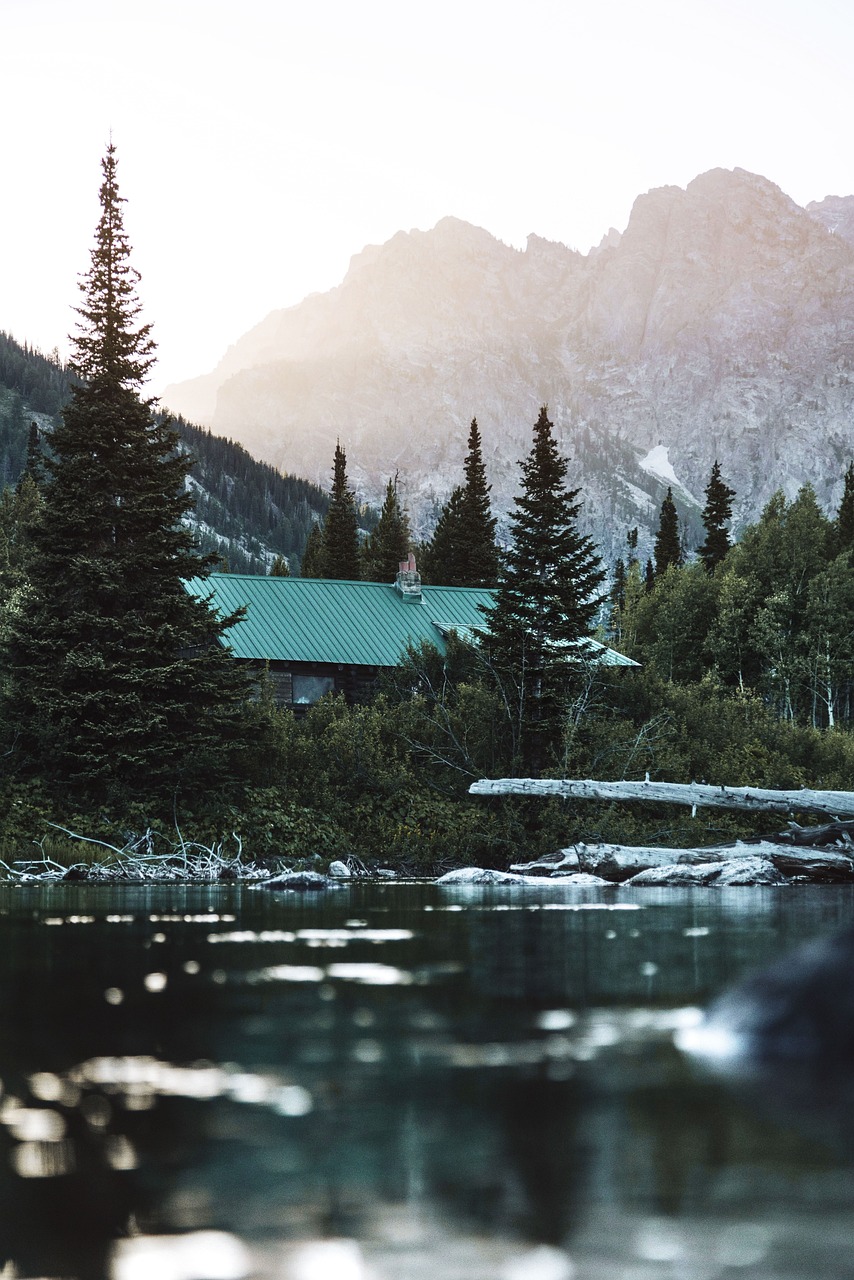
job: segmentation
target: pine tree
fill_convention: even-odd
[[[323,566],[323,535],[322,526],[317,523],[313,523],[310,528],[303,553],[300,568],[300,577],[305,578],[311,578],[316,579],[324,577]]]
[[[654,544],[655,573],[656,578],[661,577],[670,566],[677,566],[682,563],[682,551],[679,533],[678,517],[671,490],[669,486],[661,507],[659,527]]]
[[[269,571],[269,576],[278,577],[290,577],[291,575],[289,562],[284,555],[278,554],[274,559]]]
[[[39,429],[36,422],[32,421],[29,429],[25,470],[22,474],[22,480],[24,475],[29,475],[33,482],[37,486],[41,485],[45,479],[44,464],[44,458],[41,446]]]
[[[854,550],[854,462],[851,462],[846,471],[844,481],[844,490],[836,518],[836,541],[839,552]]]
[[[463,576],[465,580],[459,584],[471,587],[494,587],[498,581],[499,567],[499,554],[495,539],[496,519],[492,516],[489,497],[490,487],[487,483],[480,436],[476,419],[472,419],[467,445],[468,450],[464,465],[465,482],[464,488],[462,540],[464,555]]]
[[[487,613],[487,647],[499,671],[512,679],[520,696],[523,763],[534,769],[541,767],[558,730],[569,680],[579,657],[576,642],[588,634],[599,602],[597,591],[605,576],[591,539],[578,533],[576,522],[580,509],[577,490],[566,489],[568,463],[558,452],[545,406],[535,424],[532,451],[522,465],[522,494],[514,499],[516,510],[510,516],[512,543],[500,578],[494,607]]]
[[[362,552],[362,578],[367,581],[394,583],[400,562],[407,558],[410,547],[410,530],[407,515],[400,505],[397,489],[397,475],[394,480],[388,480],[385,498],[378,523],[366,540]]]
[[[495,538],[496,520],[492,515],[489,498],[490,487],[487,483],[480,436],[477,421],[473,418],[469,431],[467,456],[464,462],[465,484],[454,489],[442,510],[426,554],[425,572],[431,582],[444,585],[474,587],[494,587],[498,580],[500,557]]]
[[[28,588],[14,623],[7,656],[10,679],[9,713],[18,733],[23,765],[71,801],[124,806],[129,797],[164,801],[182,787],[210,790],[226,784],[233,770],[234,751],[244,747],[246,683],[241,671],[220,644],[230,620],[220,620],[208,604],[188,595],[182,580],[207,574],[211,563],[200,559],[181,519],[193,503],[185,484],[189,463],[165,418],[154,417],[140,390],[154,358],[149,324],[142,324],[117,184],[115,150],[111,143],[102,164],[101,211],[90,268],[79,284],[84,294],[75,342],[73,395],[52,435],[41,519],[34,529]]]
[[[625,610],[626,596],[627,571],[624,560],[620,556],[615,563],[612,583],[609,596],[611,606],[609,618],[609,626],[611,635],[619,642],[622,634],[622,616]]]
[[[323,526],[322,577],[335,579],[358,580],[360,576],[360,556],[358,532],[358,519],[354,496],[348,485],[346,470],[346,454],[339,441],[336,445],[333,462],[333,477],[330,506]]]
[[[644,589],[647,594],[651,593],[654,589],[655,585],[655,567],[651,558],[647,558],[644,574]]]
[[[706,502],[702,517],[703,524],[706,531],[705,541],[698,549],[698,554],[709,574],[714,573],[715,568],[724,560],[731,545],[727,530],[727,526],[732,513],[732,501],[736,493],[722,481],[719,463],[715,460],[710,478],[705,490]]]
[[[464,586],[469,584],[464,581],[466,560],[462,542],[465,522],[463,486],[457,486],[452,491],[440,513],[431,539],[426,543],[422,554],[421,567],[425,579],[432,584],[447,586]]]

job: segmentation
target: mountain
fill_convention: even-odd
[[[704,486],[716,457],[737,493],[736,521],[752,520],[777,487],[791,496],[809,479],[826,505],[837,503],[854,445],[854,248],[852,199],[829,198],[805,211],[765,177],[716,168],[687,185],[655,189],[637,198],[624,234],[612,231],[587,255],[531,235],[523,252],[511,249],[483,230],[449,217],[428,232],[412,231],[356,255],[339,287],[269,316],[231,347],[211,375],[166,389],[167,404],[210,425],[275,465],[320,480],[339,436],[359,491],[376,500],[387,478],[399,468],[416,528],[426,529],[438,503],[460,479],[467,422],[477,416],[497,507],[507,512],[540,405],[547,402],[562,448],[572,457],[571,478],[583,487],[586,525],[609,555],[619,554],[626,528],[639,523],[646,554],[667,483],[695,538]]]
[[[832,233],[838,235],[848,243],[854,245],[854,196],[841,197],[837,196],[827,196],[821,202],[813,201],[806,205],[807,212],[821,223]]]
[[[258,462],[240,445],[181,419],[176,423],[181,445],[195,459],[188,482],[196,504],[186,521],[196,532],[202,551],[220,554],[233,572],[266,572],[276,555],[283,555],[298,565],[310,527],[328,510],[328,495],[314,484],[291,475],[283,475],[267,463]],[[30,423],[35,421],[48,448],[51,429],[70,392],[70,376],[58,360],[19,343],[0,331],[0,487],[15,484],[25,466]]]

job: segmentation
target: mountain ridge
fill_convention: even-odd
[[[562,449],[572,457],[571,480],[584,490],[584,523],[610,556],[617,553],[625,529],[639,523],[649,547],[663,488],[639,463],[655,446],[665,447],[685,492],[683,515],[693,520],[714,459],[737,492],[736,521],[753,519],[777,487],[790,497],[809,480],[827,506],[839,500],[854,413],[854,198],[829,197],[804,210],[770,180],[744,170],[715,169],[699,175],[685,187],[658,187],[636,198],[625,232],[607,235],[588,255],[533,235],[523,251],[509,247],[481,228],[446,217],[430,231],[402,232],[355,255],[341,284],[286,310],[273,312],[234,344],[205,383],[211,425],[278,467],[319,480],[338,438],[346,446],[351,474],[360,492],[375,501],[389,476],[400,470],[416,529],[427,530],[437,505],[458,481],[467,423],[478,417],[498,511],[505,514],[518,487],[518,459],[526,455],[539,406],[547,402]],[[163,393],[172,408],[193,410],[193,383]]]

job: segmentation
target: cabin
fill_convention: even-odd
[[[254,668],[267,670],[276,702],[296,709],[306,708],[328,693],[343,694],[348,702],[364,702],[372,696],[380,673],[398,665],[408,647],[428,642],[444,655],[449,633],[472,638],[485,626],[482,607],[490,608],[494,594],[488,589],[423,585],[412,555],[401,564],[394,584],[324,579],[308,579],[219,573],[189,580],[185,585],[190,594],[209,599],[223,616],[245,607],[245,616],[228,630],[223,640],[236,658]],[[591,640],[586,642],[599,660],[611,665],[638,665],[627,658]]]

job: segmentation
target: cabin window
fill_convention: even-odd
[[[279,705],[290,705],[293,699],[292,680],[291,673],[275,670],[268,670],[265,677],[269,683],[275,703]]]
[[[326,694],[334,692],[334,680],[333,676],[317,675],[292,675],[292,701],[294,705],[308,705],[316,703]]]

